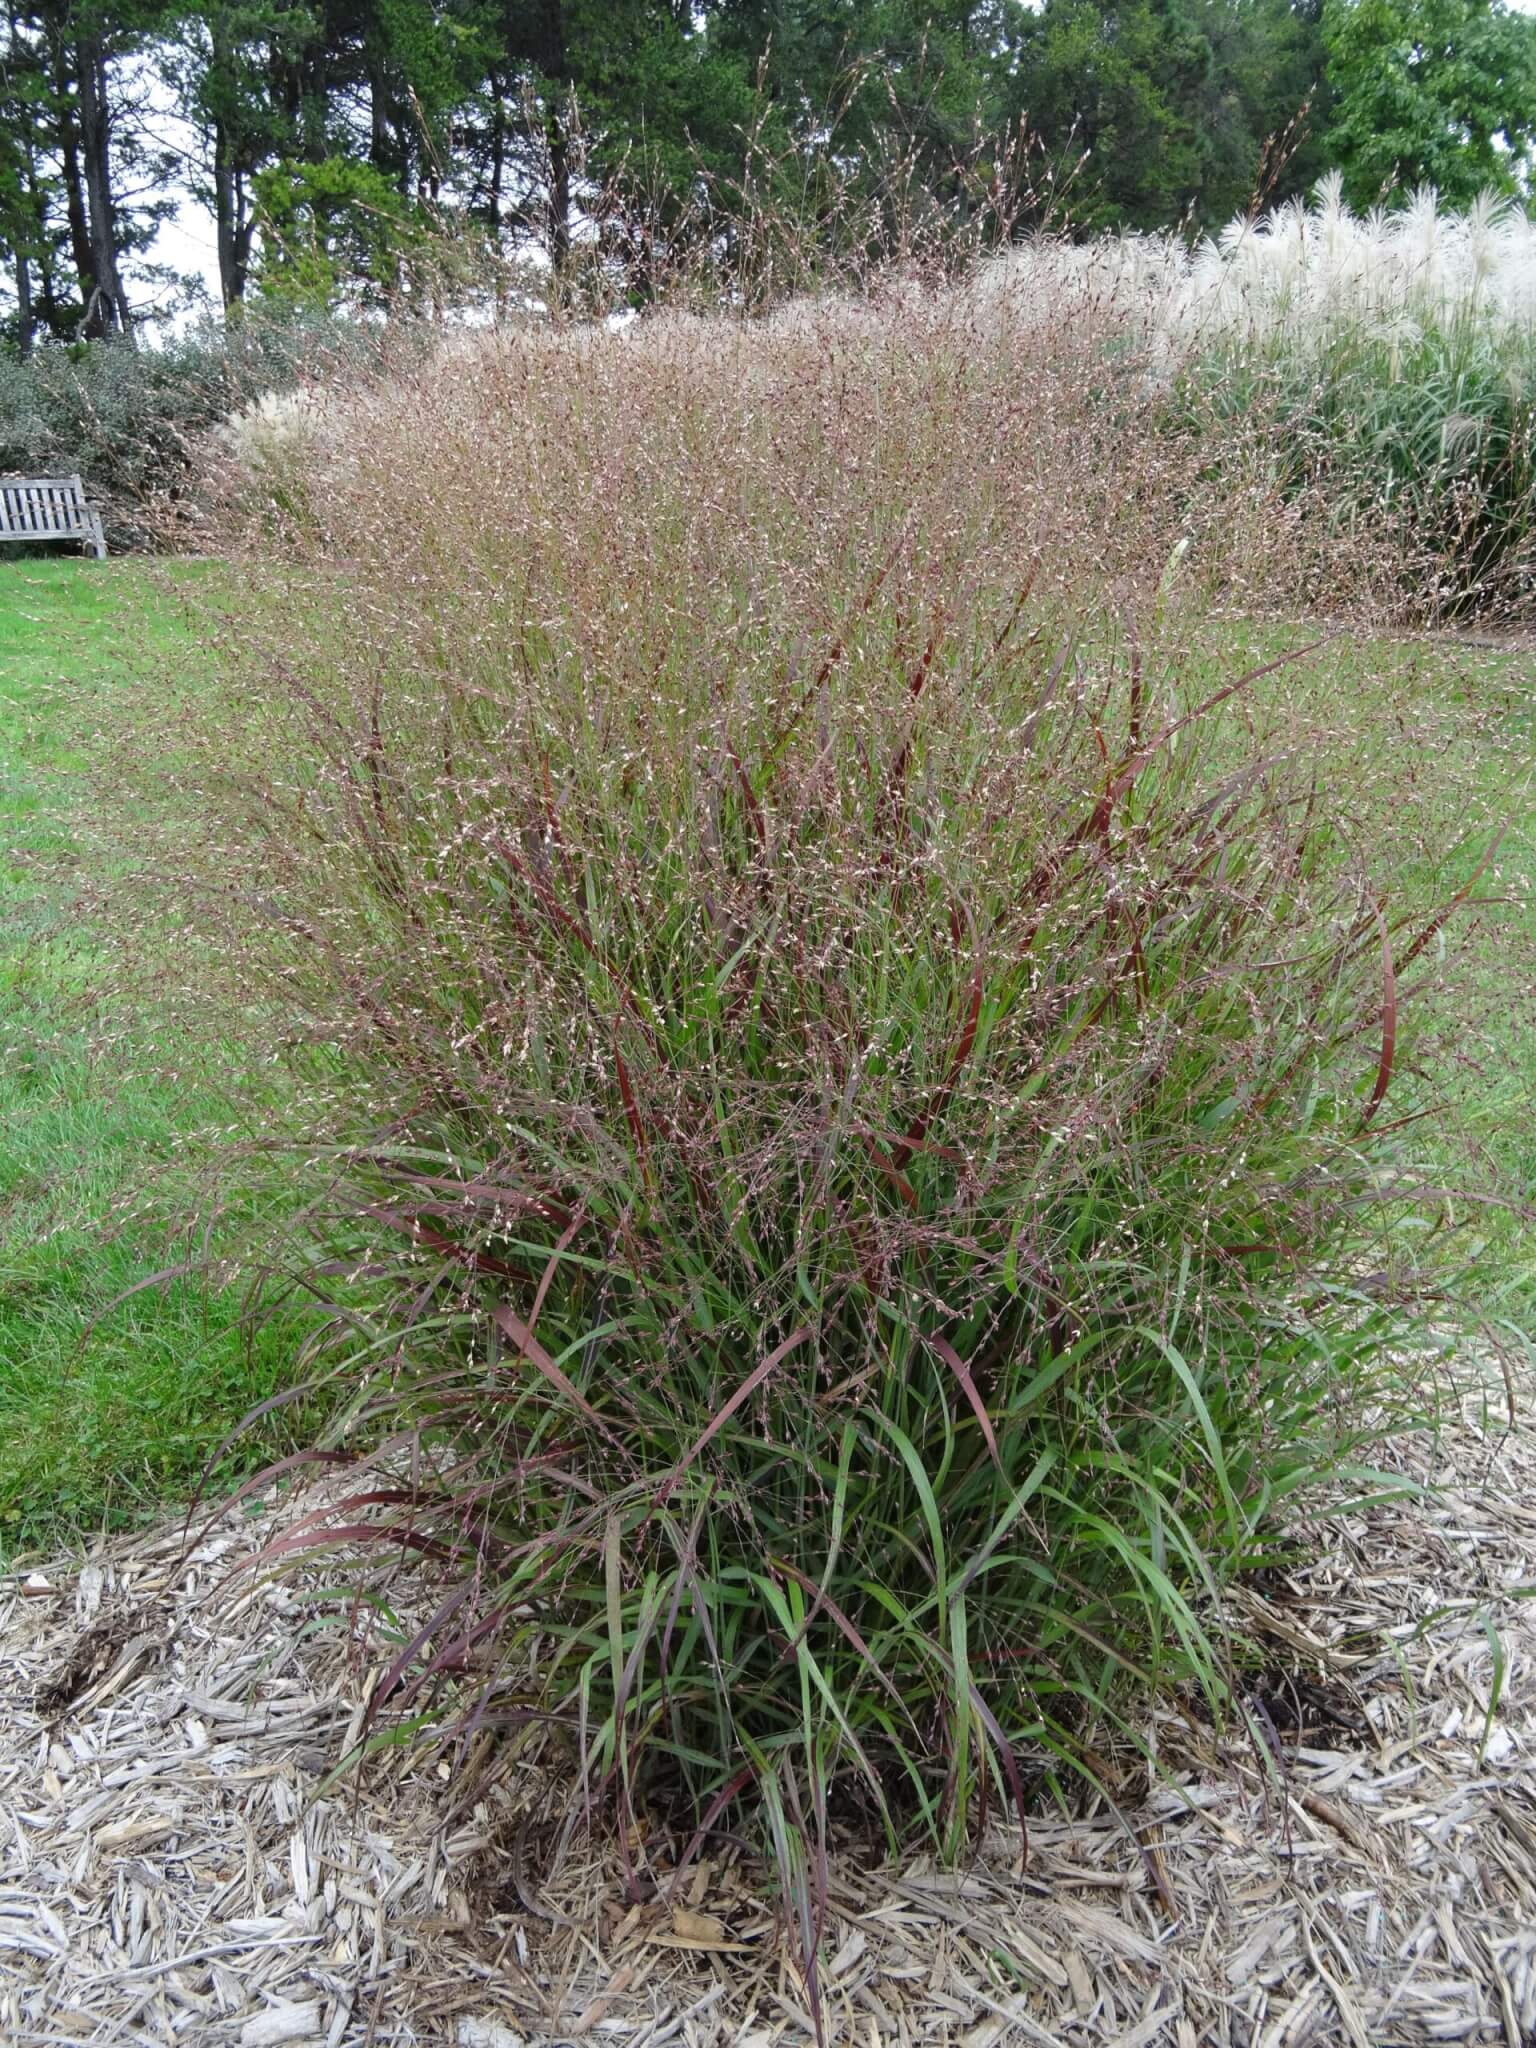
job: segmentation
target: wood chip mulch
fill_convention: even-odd
[[[0,1586],[0,2039],[11,2048],[447,2045],[451,2048],[532,2048],[590,2041],[636,2048],[770,2048],[814,2038],[804,1985],[744,1851],[728,1846],[689,1873],[674,1900],[637,1843],[642,1902],[628,1902],[619,1859],[597,1834],[557,1845],[526,1778],[449,1788],[422,1752],[390,1752],[362,1775],[329,1780],[388,1652],[351,1618],[324,1622],[297,1582],[231,1572],[295,1512],[291,1501],[224,1518],[186,1556],[179,1526]],[[1243,1593],[1245,1625],[1274,1651],[1249,1700],[1249,1730],[1214,1731],[1168,1708],[1153,1725],[1162,1776],[1134,1802],[1036,1822],[1022,1872],[1018,1836],[999,1828],[965,1871],[881,1867],[850,1852],[835,1863],[822,1975],[824,2039],[856,2048],[1208,2048],[1412,2048],[1433,2043],[1536,2044],[1536,1437],[1487,1434],[1471,1413],[1461,1427],[1402,1448],[1400,1463],[1439,1489],[1330,1523],[1306,1562]]]

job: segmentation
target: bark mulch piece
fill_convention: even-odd
[[[296,1510],[268,1499],[258,1513],[224,1516],[186,1555],[179,1526],[0,1586],[0,2039],[10,2048],[443,2044],[458,2048],[613,2041],[629,2048],[775,2048],[811,2037],[805,1989],[742,1852],[728,1847],[688,1873],[674,1901],[637,1846],[644,1898],[629,1904],[618,1859],[597,1837],[561,1843],[537,1769],[447,1797],[440,1766],[403,1750],[329,1781],[389,1653],[373,1606],[320,1612],[300,1581],[234,1573]],[[1022,1871],[1017,1836],[999,1828],[966,1871],[879,1867],[851,1852],[836,1862],[822,1982],[826,2039],[855,2048],[1294,2048],[1536,2043],[1536,1441],[1486,1435],[1471,1414],[1463,1425],[1399,1450],[1403,1470],[1438,1487],[1331,1524],[1302,1562],[1243,1592],[1244,1623],[1273,1654],[1254,1686],[1250,1730],[1221,1733],[1166,1708],[1151,1725],[1163,1775],[1133,1803],[1038,1822]],[[404,1576],[377,1589],[408,1606],[414,1589]]]

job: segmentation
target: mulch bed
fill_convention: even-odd
[[[773,2048],[812,2036],[805,1988],[743,1848],[710,1855],[671,1897],[664,1851],[636,1842],[639,1903],[627,1898],[620,1861],[599,1833],[558,1844],[538,1767],[447,1784],[425,1752],[388,1751],[357,1775],[329,1781],[388,1655],[370,1608],[324,1621],[301,1582],[236,1571],[295,1512],[292,1500],[222,1519],[187,1552],[180,1527],[109,1546],[0,1588],[0,2039],[15,2048],[84,2044],[504,2048],[591,2041],[641,2048]],[[1169,1707],[1152,1724],[1163,1775],[1108,1806],[1036,1822],[1022,1868],[1018,1833],[998,1826],[966,1870],[875,1866],[851,1849],[834,1864],[822,1979],[825,2039],[858,2047],[1277,2048],[1536,2042],[1536,1533],[1536,1444],[1488,1434],[1471,1411],[1462,1426],[1402,1448],[1400,1463],[1439,1489],[1331,1523],[1304,1564],[1244,1592],[1245,1624],[1274,1654],[1250,1699],[1250,1730],[1214,1731]]]

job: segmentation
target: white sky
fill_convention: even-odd
[[[212,216],[186,196],[179,201],[176,217],[163,226],[150,252],[151,261],[169,266],[182,273],[190,273],[202,279],[214,311],[220,303],[215,225]]]

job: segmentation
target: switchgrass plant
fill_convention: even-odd
[[[659,1827],[685,1860],[716,1827],[759,1826],[813,1958],[834,1828],[959,1856],[984,1822],[1084,1773],[1113,1788],[1156,1689],[1192,1691],[1230,1715],[1243,1667],[1221,1601],[1303,1497],[1368,1488],[1372,1441],[1434,1404],[1446,1347],[1420,1327],[1420,1294],[1449,1287],[1461,1239],[1416,1164],[1433,1091],[1409,1000],[1442,963],[1485,847],[1425,767],[1376,751],[1341,787],[1339,727],[1369,716],[1307,683],[1308,635],[1216,675],[1180,651],[1174,549],[1208,452],[1104,407],[1102,334],[1050,317],[995,320],[970,295],[896,292],[855,305],[799,305],[758,324],[699,319],[494,337],[356,396],[292,546],[291,583],[230,635],[231,687],[157,736],[192,835],[154,849],[159,889],[199,938],[195,996],[289,1063],[316,1192],[288,1274],[337,1310],[309,1362],[347,1392],[338,1438],[371,1451],[374,1474],[281,1538],[275,1556],[374,1542],[417,1556],[435,1591],[374,1692],[374,1728],[541,1744],[578,1810],[612,1817],[624,1858]],[[1410,845],[1422,856],[1413,896],[1393,895]],[[1237,545],[1264,499],[1224,510]]]

